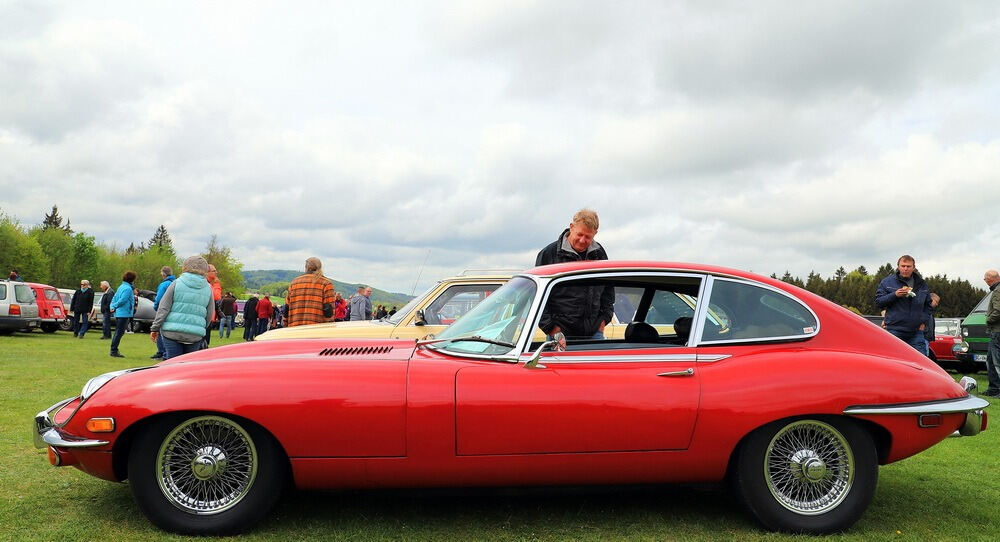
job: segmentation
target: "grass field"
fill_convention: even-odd
[[[274,512],[240,540],[302,540],[782,540],[803,538],[763,532],[720,487],[574,488],[534,490],[363,491],[287,494]],[[155,349],[145,334],[125,335],[121,348],[124,360],[108,357],[108,341],[99,340],[100,330],[79,341],[65,332],[0,335],[0,540],[186,540],[160,531],[149,524],[133,502],[127,485],[100,481],[71,468],[51,468],[44,451],[33,448],[30,424],[34,414],[62,399],[77,394],[87,379],[103,372],[148,364]],[[864,517],[845,535],[814,539],[863,540],[996,540],[1000,534],[1000,430],[994,428],[974,438],[949,439],[918,456],[881,468],[878,492]],[[212,347],[241,341],[235,336],[222,342],[215,335]],[[990,406],[990,417],[1000,416],[1000,408]]]

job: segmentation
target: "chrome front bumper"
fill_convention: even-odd
[[[52,420],[52,414],[58,411],[76,398],[72,397],[59,402],[47,409],[36,414],[33,423],[33,440],[36,448],[44,448],[51,446],[66,448],[85,448],[107,445],[109,441],[86,439],[63,434],[54,424]]]

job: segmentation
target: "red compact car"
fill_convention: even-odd
[[[54,287],[49,285],[36,283],[26,283],[34,292],[40,320],[40,328],[47,333],[53,333],[65,325],[67,321],[67,317],[63,303],[58,290]]]
[[[138,505],[154,524],[171,531],[201,535],[245,530],[272,508],[287,480],[300,489],[333,488],[721,482],[728,479],[751,513],[769,529],[822,534],[847,529],[862,515],[874,495],[879,468],[929,448],[949,436],[975,435],[986,428],[986,400],[972,395],[976,381],[966,377],[959,383],[916,350],[843,308],[786,283],[737,270],[694,264],[602,261],[544,266],[517,275],[432,340],[295,339],[241,344],[199,351],[146,367],[105,374],[91,379],[78,394],[36,415],[36,442],[57,466],[71,465],[102,479],[128,482]],[[603,339],[596,335],[535,341],[535,331],[543,317],[566,322],[598,316],[587,308],[567,314],[565,295],[600,296],[608,292],[628,309],[631,322],[621,338]]]

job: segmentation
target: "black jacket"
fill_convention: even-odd
[[[75,313],[83,314],[84,313],[90,313],[93,308],[94,302],[94,292],[92,288],[89,288],[85,291],[79,289],[75,292],[71,300],[70,309]]]
[[[926,324],[931,314],[931,303],[929,287],[917,270],[912,274],[914,285],[912,291],[913,295],[900,298],[896,297],[895,291],[907,284],[898,271],[882,279],[877,288],[874,301],[876,307],[886,309],[884,324],[888,330],[902,333],[915,334],[921,324]]]
[[[110,315],[111,318],[113,318],[113,314],[111,314],[110,304],[115,294],[114,289],[110,288],[103,294],[101,301],[101,313],[105,315]]]
[[[567,337],[590,338],[599,328],[600,322],[610,323],[612,319],[615,295],[613,286],[590,285],[592,286],[556,286],[550,294],[538,326],[546,333],[550,333],[553,327],[558,325]],[[566,228],[558,239],[541,250],[536,257],[536,266],[587,260],[607,260],[608,256],[603,247],[595,241],[582,256],[568,245],[567,236],[570,229]]]
[[[245,321],[252,321],[257,319],[257,314],[256,307],[258,302],[258,298],[252,297],[245,303],[243,312]]]

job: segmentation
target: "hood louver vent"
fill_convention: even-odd
[[[385,354],[393,350],[393,346],[386,346],[372,347],[350,347],[330,348],[324,349],[318,354],[321,356],[337,356]]]

